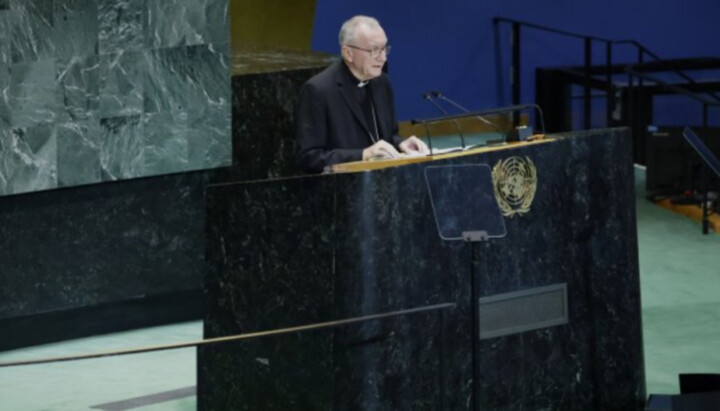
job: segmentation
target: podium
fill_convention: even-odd
[[[370,171],[353,164],[333,174],[218,185],[207,188],[207,272],[205,280],[205,338],[209,338],[344,319],[442,303],[456,303],[453,309],[198,348],[198,405],[201,410],[237,409],[242,410],[454,410],[471,409],[475,397],[481,409],[637,409],[645,398],[631,138],[625,128],[568,133],[543,143],[525,143],[419,160],[372,163]],[[493,195],[502,214],[505,235],[478,244],[472,255],[464,241],[445,241],[439,234],[427,178],[429,167],[483,166],[491,168],[493,193],[475,192],[472,180],[465,188],[438,195]],[[473,319],[472,270],[477,270],[479,319]],[[477,341],[477,378],[473,379],[473,342]]]

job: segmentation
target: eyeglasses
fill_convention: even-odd
[[[355,49],[363,51],[370,53],[372,58],[377,58],[383,53],[387,56],[390,54],[391,50],[391,46],[387,45],[381,48],[369,49],[367,49],[348,44],[348,45],[345,46]]]

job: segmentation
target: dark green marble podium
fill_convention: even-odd
[[[370,171],[215,185],[206,189],[208,270],[205,280],[205,338],[209,338],[354,317],[449,302],[457,308],[325,329],[201,347],[198,359],[198,403],[201,410],[368,410],[471,410],[474,385],[482,409],[622,410],[639,408],[645,397],[631,142],[627,129],[608,129],[554,136],[556,141]],[[485,164],[491,167],[512,156],[531,159],[537,170],[537,189],[528,213],[504,218],[507,235],[477,244],[474,266],[468,243],[444,240],[438,234],[424,173],[428,166]],[[566,292],[566,320],[559,323],[480,338],[479,343],[479,381],[472,382],[471,270],[477,271],[481,301],[561,285]]]

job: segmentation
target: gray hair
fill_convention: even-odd
[[[380,24],[376,18],[362,15],[357,15],[346,21],[342,26],[339,33],[339,43],[341,47],[349,44],[355,42],[356,36],[357,28],[362,25],[372,29],[376,29],[381,28]]]

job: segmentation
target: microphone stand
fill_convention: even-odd
[[[428,93],[423,94],[423,98],[433,104],[439,111],[445,115],[449,114],[445,109],[434,100],[432,98]],[[463,151],[466,147],[465,138],[458,121],[455,119],[451,121],[454,123],[458,131],[461,140],[461,144]]]
[[[431,93],[435,98],[439,98],[466,113],[470,112],[468,109],[451,99],[446,97],[441,93],[437,91],[432,91]],[[491,125],[497,131],[502,135],[508,134],[500,128],[497,124],[487,119],[482,116],[477,116],[478,119],[486,124]]]
[[[476,117],[491,114],[513,112],[522,110],[533,109],[538,110],[542,133],[545,133],[545,127],[542,110],[537,104],[522,104],[518,105],[515,105],[478,111],[453,115],[420,120],[412,119],[410,124],[433,123],[469,117]]]

